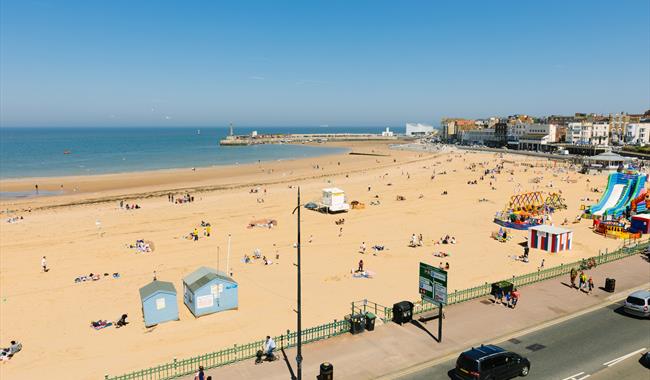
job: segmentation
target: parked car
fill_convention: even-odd
[[[650,351],[645,353],[644,353],[640,359],[641,364],[647,368],[649,368],[650,370]]]
[[[645,318],[650,317],[650,291],[644,290],[640,290],[632,293],[628,296],[625,302],[623,309],[628,314]]]
[[[530,370],[530,363],[528,359],[516,353],[504,350],[504,349],[495,345],[481,345],[480,347],[471,349],[460,354],[457,360],[454,372],[457,379],[470,380],[501,380],[510,379],[519,376],[527,376]]]

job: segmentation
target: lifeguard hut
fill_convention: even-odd
[[[333,188],[326,188],[322,190],[322,199],[321,203],[322,211],[329,213],[336,212],[346,212],[350,209],[350,205],[346,203],[345,193],[342,189],[331,187]]]

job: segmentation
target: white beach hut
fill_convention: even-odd
[[[346,212],[350,209],[350,205],[346,203],[345,192],[338,188],[327,188],[323,189],[322,194],[322,204],[328,212]]]

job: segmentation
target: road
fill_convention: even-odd
[[[643,367],[638,362],[641,352],[650,349],[650,320],[635,318],[622,314],[622,301],[583,315],[529,334],[511,339],[497,345],[527,357],[531,362],[531,371],[527,379],[583,380],[592,377],[590,380],[601,379],[650,379],[650,370]],[[454,368],[456,358],[399,378],[403,380],[449,380],[449,370]]]

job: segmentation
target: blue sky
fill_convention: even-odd
[[[231,122],[240,126],[401,125],[408,121],[437,123],[444,116],[480,117],[518,113],[538,115],[583,112],[642,112],[650,107],[650,0],[596,1],[279,1],[60,1],[1,0],[0,5],[0,126],[222,126]]]

